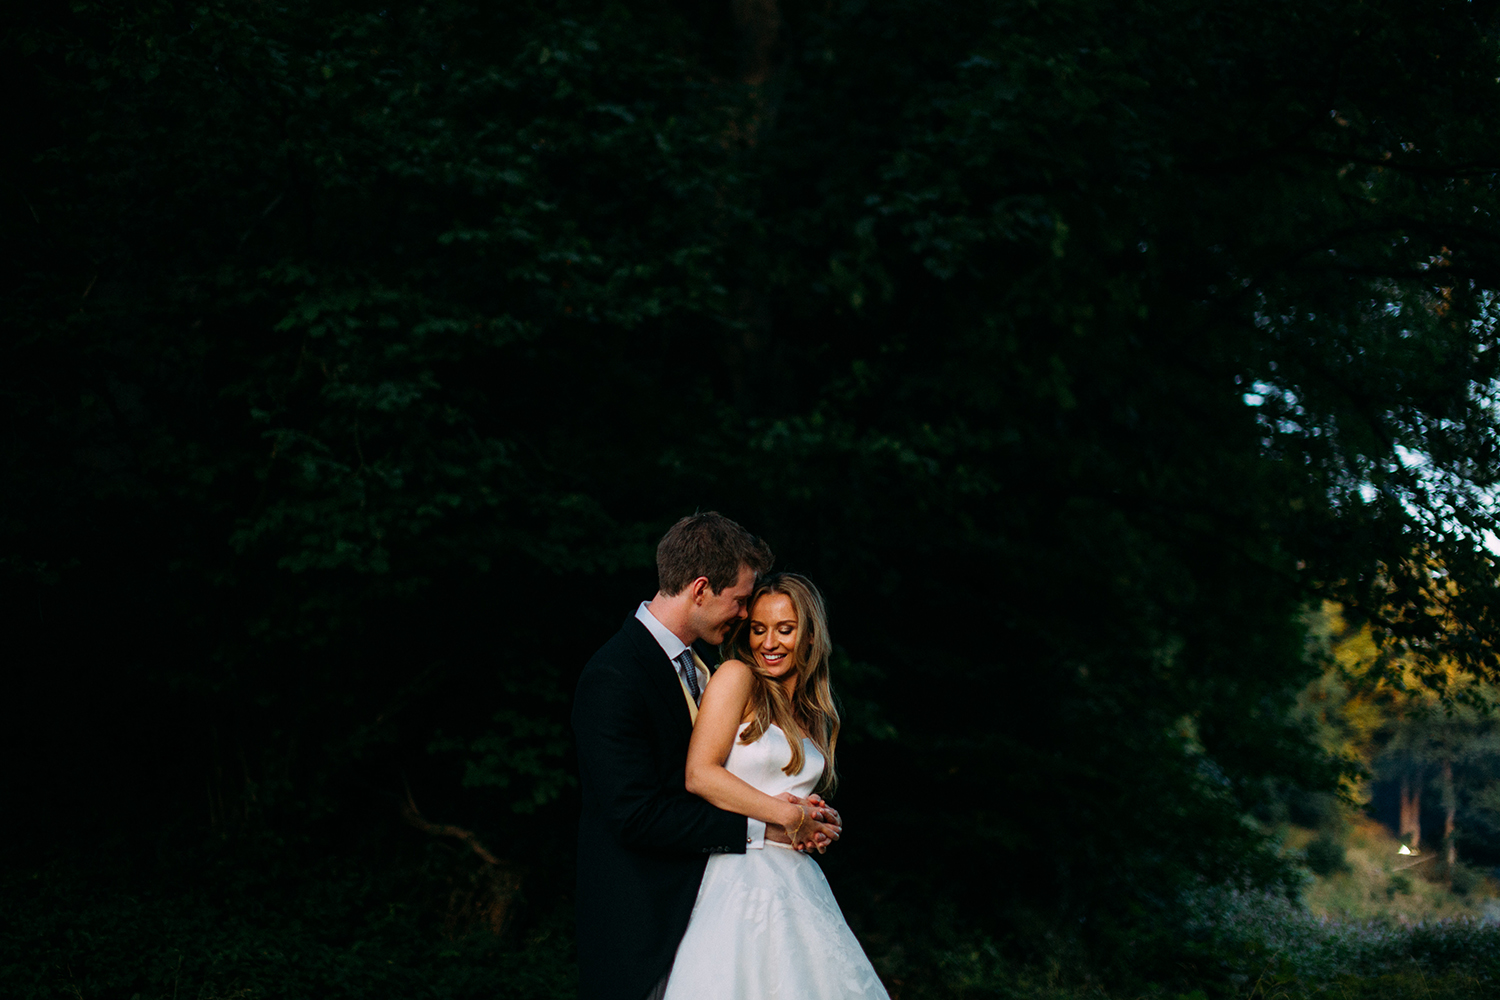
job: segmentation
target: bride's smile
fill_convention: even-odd
[[[750,642],[757,664],[765,675],[778,678],[785,676],[796,664],[793,655],[798,639],[798,621],[793,603],[787,595],[770,592],[755,603],[748,626]]]

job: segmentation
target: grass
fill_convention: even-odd
[[[1315,879],[1304,893],[1304,901],[1312,914],[1334,920],[1392,920],[1403,924],[1455,919],[1487,921],[1500,920],[1500,888],[1492,879],[1484,879],[1467,893],[1455,893],[1446,882],[1437,880],[1441,860],[1435,851],[1409,857],[1398,854],[1401,845],[1384,826],[1362,816],[1353,823],[1345,840],[1349,870]],[[1315,837],[1311,830],[1293,829],[1288,837],[1287,848],[1302,849]]]

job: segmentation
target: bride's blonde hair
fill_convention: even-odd
[[[841,724],[828,677],[831,648],[824,602],[816,587],[805,577],[792,573],[778,573],[763,579],[756,586],[747,604],[753,614],[757,601],[770,594],[782,594],[790,599],[798,620],[798,638],[792,653],[793,667],[785,676],[797,676],[795,691],[790,697],[780,679],[763,674],[753,653],[749,633],[749,617],[741,621],[726,643],[725,657],[740,660],[750,666],[756,680],[750,696],[755,715],[738,742],[749,745],[764,736],[772,722],[782,730],[791,749],[791,760],[783,770],[789,777],[800,772],[806,760],[799,732],[804,729],[827,761],[817,790],[828,791],[836,786],[835,751]]]

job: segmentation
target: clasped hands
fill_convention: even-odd
[[[788,792],[775,797],[799,809],[794,815],[788,810],[788,821],[780,825],[768,824],[765,833],[766,839],[791,845],[800,852],[812,848],[821,853],[832,843],[838,840],[842,831],[842,821],[839,813],[815,793],[803,799]]]

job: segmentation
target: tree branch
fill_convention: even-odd
[[[431,823],[422,816],[415,804],[409,786],[403,781],[406,797],[401,806],[401,815],[411,825],[431,835],[452,837],[464,843],[487,864],[499,866],[500,862],[478,839],[474,832],[452,825]]]

